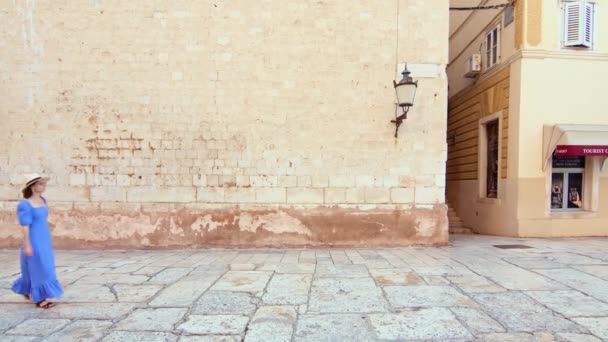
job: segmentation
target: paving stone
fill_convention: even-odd
[[[144,275],[140,275],[120,274],[111,274],[95,275],[85,276],[81,278],[75,282],[76,285],[87,284],[140,284],[144,282],[148,281],[149,277]]]
[[[153,262],[152,262],[147,265],[152,266],[159,266],[170,267],[177,263],[182,261],[184,259],[180,257],[165,257],[163,258],[159,258]]]
[[[129,264],[127,264],[117,267],[106,272],[107,274],[115,273],[119,274],[124,273],[126,274],[134,272],[140,269],[145,266],[143,264],[133,263]]]
[[[550,332],[545,332],[547,331],[543,332],[537,332],[533,333],[533,335],[535,339],[536,342],[557,342],[557,340],[554,334]]]
[[[249,318],[245,316],[237,315],[190,315],[186,322],[182,323],[178,328],[189,334],[240,334],[244,332],[248,322]]]
[[[312,275],[294,274],[277,274],[272,277],[270,282],[262,299],[265,304],[305,304],[308,300],[308,295],[312,279]]]
[[[10,288],[12,285],[12,281],[11,283],[7,285],[6,284],[7,288],[0,288],[0,303],[30,303],[32,302],[27,300],[21,295],[17,294],[13,292]]]
[[[601,340],[593,335],[585,334],[560,333],[559,333],[555,335],[558,337],[560,341],[567,342],[601,342]]]
[[[380,286],[397,285],[421,285],[426,284],[424,280],[414,272],[411,271],[411,269],[406,268],[404,269],[376,269],[370,270],[371,275]]]
[[[55,318],[78,319],[117,319],[126,315],[138,305],[134,303],[108,303],[82,304],[61,303],[61,304],[55,307],[50,310],[46,310],[40,314],[40,318]]]
[[[136,271],[133,272],[133,274],[138,275],[142,275],[153,276],[165,269],[167,267],[155,266],[145,266]]]
[[[116,292],[119,302],[144,302],[154,296],[157,292],[161,290],[162,286],[160,285],[115,285],[114,289]]]
[[[0,288],[5,290],[9,290],[11,287],[13,283],[18,276],[18,275],[16,276],[11,276],[10,278],[6,278],[0,279]]]
[[[79,280],[85,277],[92,276],[92,277],[101,275],[110,270],[112,268],[96,267],[89,268],[80,268],[75,270],[71,272],[67,272],[63,273],[57,275],[58,279],[63,285],[67,285]]]
[[[424,275],[426,276],[422,276],[422,277],[426,284],[430,285],[439,286],[449,286],[451,285],[449,281],[442,276],[432,275]]]
[[[205,272],[192,272],[179,280],[181,281],[185,281],[208,282],[212,283],[216,281],[224,275],[225,271],[214,270],[210,270]]]
[[[57,250],[57,272],[66,289],[66,298],[79,297],[83,303],[64,302],[50,310],[40,310],[8,290],[19,270],[14,255],[0,250],[0,315],[0,341],[93,340],[104,336],[94,335],[102,329],[88,329],[85,324],[119,324],[139,309],[154,310],[146,302],[153,301],[163,293],[165,299],[154,303],[166,309],[183,299],[183,310],[190,305],[195,316],[234,315],[246,321],[263,302],[286,301],[291,309],[301,314],[295,323],[293,341],[373,341],[380,337],[373,334],[370,315],[402,315],[398,312],[389,312],[390,305],[382,295],[382,288],[427,286],[448,287],[477,300],[479,296],[494,295],[524,296],[502,300],[492,297],[481,307],[432,307],[450,311],[461,325],[475,335],[475,341],[599,341],[608,317],[605,311],[607,291],[608,247],[603,239],[517,239],[481,236],[454,236],[450,248],[409,248],[353,250],[333,249],[316,250],[253,250],[243,251],[214,249],[207,251],[92,251],[78,252]],[[181,334],[114,330],[105,331],[107,339],[120,340],[242,341],[246,329],[236,328],[226,334],[219,320],[210,326],[221,332],[207,333],[181,331]],[[240,284],[230,284],[235,292],[203,290],[201,284],[222,278],[232,263],[233,268],[248,269],[257,264],[257,271],[229,271],[240,276],[249,272],[269,272],[269,281],[246,292],[238,292]],[[25,321],[35,319],[71,319],[71,323],[45,337],[6,333]],[[281,337],[281,318],[276,312],[261,317],[259,310],[255,323],[251,323],[249,333],[258,324],[270,327],[276,338]],[[535,249],[503,251],[490,246],[511,243],[531,244]],[[297,281],[312,276],[311,299]],[[391,320],[386,336],[403,334]],[[473,336],[456,336],[448,338],[451,342],[471,341]],[[426,285],[417,279],[412,283],[402,277],[407,272],[423,279]],[[415,329],[416,319],[399,319],[410,324],[403,330]],[[424,312],[427,308],[404,308],[405,312]],[[130,284],[151,276],[156,279],[139,284]],[[298,263],[304,260],[321,263],[321,271],[312,263]],[[65,283],[64,275],[70,276],[76,284]],[[309,304],[292,298],[300,296],[309,300]],[[444,341],[448,339],[430,337],[422,340]],[[516,323],[505,324],[503,314]],[[524,326],[524,330],[516,331],[517,324]],[[111,301],[98,303],[96,297]],[[255,282],[245,278],[246,286]],[[195,323],[194,329],[206,329]],[[315,290],[315,282],[323,287]]]
[[[80,279],[84,277],[85,276],[78,274],[66,273],[62,275],[57,275],[58,280],[64,287],[68,285],[70,285],[74,283]]]
[[[139,309],[133,312],[128,316],[117,324],[115,330],[146,331],[170,331],[174,330],[174,325],[181,320],[188,310],[185,308],[158,308],[156,309]]]
[[[82,261],[81,263],[77,263],[73,264],[73,266],[80,267],[80,266],[84,266],[92,268],[110,268],[110,265],[114,263],[112,262],[90,262]],[[74,263],[73,261],[69,261],[70,264]]]
[[[191,306],[212,284],[217,278],[209,279],[205,281],[179,281],[170,285],[159,293],[150,303],[151,306],[169,306],[176,307]]]
[[[343,265],[325,264],[321,264],[316,266],[315,277],[322,278],[362,278],[369,277],[370,275],[367,268],[363,265]]]
[[[92,276],[101,275],[107,272],[108,271],[112,270],[112,268],[106,267],[85,267],[81,268],[78,268],[73,271],[65,273],[58,274],[58,276],[72,276],[76,275],[83,276]]]
[[[250,293],[219,291],[208,291],[193,305],[192,313],[197,314],[219,314],[232,315],[239,314],[248,316],[256,310],[256,305],[252,302],[253,297]]]
[[[372,269],[384,269],[393,268],[394,266],[387,261],[385,260],[366,260],[361,263],[361,264],[367,266],[365,267],[371,270]]]
[[[424,285],[420,286],[391,286],[383,287],[388,300],[391,305],[398,308],[411,307],[425,307],[462,306],[475,307],[479,305],[466,296],[460,293],[451,287],[445,286],[437,286]]]
[[[608,262],[608,253],[607,253],[604,251],[603,253],[597,252],[591,252],[586,251],[582,252],[578,252],[581,253],[583,255],[596,259],[606,261],[604,262]]]
[[[247,333],[245,337],[245,342],[287,342],[291,341],[293,330],[293,325],[296,320],[297,314],[295,307],[287,306],[265,306],[258,309],[248,326]]]
[[[111,327],[113,323],[110,321],[86,320],[72,322],[63,329],[49,336],[44,338],[44,342],[79,342],[98,341],[103,335],[105,331]]]
[[[575,332],[586,333],[585,329],[566,319],[560,316],[556,315],[545,307],[535,302],[530,298],[522,293],[510,293],[483,294],[475,295],[474,299],[484,307],[484,311],[496,319],[509,330],[520,332],[551,331],[554,332]]]
[[[494,282],[487,278],[479,275],[473,274],[465,274],[467,275],[446,276],[446,279],[455,284],[477,284],[482,285],[495,284]]]
[[[574,269],[562,269],[558,270],[538,270],[537,272],[568,286],[576,290],[600,300],[608,303],[608,282],[602,279]]]
[[[558,312],[566,317],[587,316],[608,316],[608,304],[600,302],[591,297],[585,295],[577,291],[530,291],[525,293],[552,310]]]
[[[593,258],[586,256],[573,253],[548,253],[547,256],[552,259],[560,263],[570,265],[582,265],[603,264],[607,264],[608,262],[598,259]]]
[[[311,274],[315,272],[316,264],[312,263],[279,263],[277,264],[264,264],[258,268],[258,270],[269,271],[274,271],[277,273],[286,273],[307,274]]]
[[[482,334],[505,332],[505,329],[495,320],[480,310],[472,308],[451,308],[451,310],[461,322],[465,324],[469,331],[475,335]]]
[[[222,273],[229,270],[229,266],[226,264],[210,264],[208,265],[201,265],[195,268],[191,273],[196,273],[200,272],[204,273],[215,272],[222,272]]]
[[[564,264],[542,257],[540,258],[505,258],[506,261],[522,268],[529,269],[547,269],[564,268],[565,266]]]
[[[153,277],[148,280],[148,283],[153,284],[169,284],[175,282],[189,273],[194,269],[190,268],[167,268],[162,271],[158,273]]]
[[[94,303],[107,302],[116,302],[116,297],[111,291],[109,287],[101,285],[80,285],[74,284],[66,287],[64,292],[63,301],[68,302],[90,302]]]
[[[212,290],[219,291],[232,291],[251,292],[256,293],[264,290],[272,274],[270,271],[228,271],[212,288]]]
[[[375,338],[368,327],[366,315],[352,314],[324,314],[320,315],[303,315],[299,317],[294,337],[294,341],[299,342],[331,342],[336,341],[362,342],[373,341]]]
[[[458,321],[452,312],[444,308],[431,308],[425,309],[406,311],[396,314],[372,314],[368,317],[378,339],[393,340],[423,340],[432,339],[436,340],[459,339],[459,338],[466,339],[472,338],[471,334]]]
[[[39,338],[35,336],[31,336],[11,335],[0,335],[1,341],[4,342],[28,342],[33,341]]]
[[[337,313],[360,312],[382,312],[387,310],[387,304],[383,297],[380,289],[376,287],[374,281],[370,278],[356,278],[352,279],[342,278],[324,278],[320,279],[314,279],[309,302],[308,312],[315,313]]]
[[[178,338],[178,335],[162,332],[140,332],[118,331],[113,331],[101,341],[103,342],[123,342],[127,341],[132,342],[176,342]]]
[[[591,317],[587,318],[573,318],[574,321],[580,324],[589,329],[592,334],[600,338],[604,339],[608,339],[608,317],[596,317],[592,318]]]
[[[492,334],[481,335],[477,336],[476,342],[541,342],[536,339],[534,335],[525,333],[496,333]],[[544,342],[549,342],[548,340]]]
[[[507,290],[488,279],[484,277],[476,275],[464,275],[462,276],[447,276],[448,280],[455,284],[460,289],[464,292],[471,294],[478,293],[490,293],[503,292],[507,291]]]
[[[230,270],[241,271],[251,271],[255,270],[257,266],[254,264],[230,264],[229,266]]]
[[[240,336],[230,336],[209,335],[205,336],[182,336],[179,340],[178,342],[240,342],[241,340]]]
[[[71,321],[64,319],[43,319],[35,318],[33,319],[29,319],[7,331],[6,334],[27,335],[45,336],[61,329]]]
[[[0,277],[14,277],[20,274],[19,261],[19,253],[16,253],[14,257],[11,258],[11,264],[0,270]]]
[[[450,276],[471,274],[473,273],[468,269],[463,267],[455,268],[445,266],[435,267],[425,267],[415,266],[411,268],[418,274],[422,276]]]
[[[73,267],[67,266],[59,267],[59,266],[55,268],[57,276],[63,273],[73,272],[73,271],[77,270],[77,267]]]
[[[601,278],[604,280],[608,281],[608,265],[594,265],[590,266],[571,266],[574,268],[578,270],[586,273],[595,277]]]
[[[350,264],[352,264],[351,263],[344,251],[336,249],[337,250],[331,250],[330,253],[332,260],[333,258],[334,264]]]
[[[548,278],[521,268],[514,266],[499,266],[497,267],[487,268],[479,271],[480,274],[489,278],[499,285],[510,290],[530,291],[539,290],[567,290],[568,288],[563,285]],[[541,273],[545,271],[559,271],[557,270],[540,270],[537,272]]]

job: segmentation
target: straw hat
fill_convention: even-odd
[[[22,190],[24,190],[29,187],[40,181],[44,181],[45,182],[49,180],[49,177],[43,176],[39,174],[35,173],[31,174],[28,174],[24,176],[26,182]]]

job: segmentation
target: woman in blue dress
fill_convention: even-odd
[[[47,219],[48,215],[48,209],[46,200],[42,195],[46,188],[47,178],[36,174],[28,177],[28,181],[22,191],[24,199],[19,202],[17,208],[17,214],[20,225],[23,226],[24,239],[21,249],[21,277],[13,283],[12,290],[32,301],[40,308],[49,308],[56,305],[49,299],[61,296],[63,292],[62,285],[57,281],[55,270],[55,261],[50,232]]]

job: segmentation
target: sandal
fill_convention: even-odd
[[[26,300],[30,301],[31,300],[31,296],[29,295],[23,295]]]
[[[36,306],[40,308],[47,309],[51,308],[57,305],[56,304],[56,303],[51,302],[47,300],[44,300],[36,304]]]

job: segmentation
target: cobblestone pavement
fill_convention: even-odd
[[[480,236],[453,236],[450,247],[438,248],[255,250],[201,250],[125,251],[111,250],[57,251],[57,272],[66,292],[57,307],[46,310],[36,308],[8,289],[19,272],[17,251],[0,250],[0,341],[282,341],[517,341],[608,341],[608,238],[554,239],[516,239]],[[532,248],[501,249],[493,245],[524,245]]]

